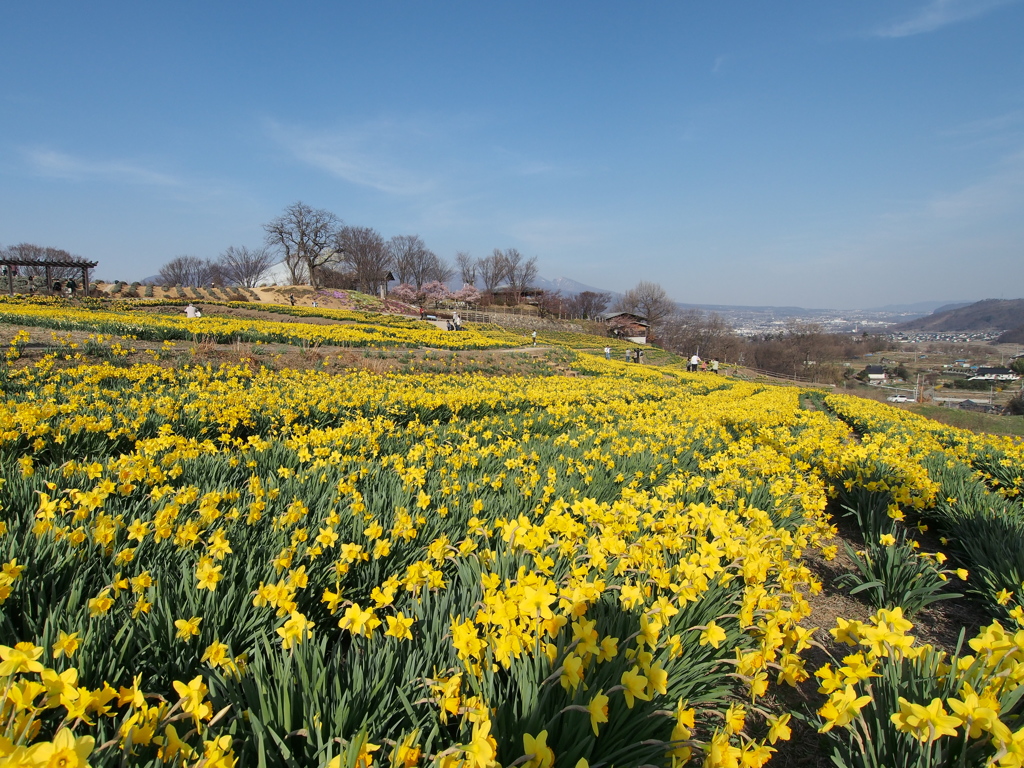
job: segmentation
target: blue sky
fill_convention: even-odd
[[[417,233],[442,257],[513,247],[538,259],[541,273],[618,291],[652,279],[682,302],[843,308],[946,299],[1018,298],[1024,291],[1024,0],[891,0],[887,2],[602,2],[425,2],[380,0],[370,3],[79,3],[6,3],[0,20],[0,246],[26,241],[57,247],[100,261],[100,277],[131,280],[155,274],[163,262],[183,253],[214,258],[229,245],[259,245],[265,224],[295,200],[331,210],[349,224],[375,227],[385,236]]]

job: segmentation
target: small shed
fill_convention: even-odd
[[[647,344],[650,333],[650,327],[645,317],[630,312],[617,312],[615,313],[606,313],[600,317],[606,323],[608,335],[635,343]]]
[[[868,365],[865,369],[868,381],[884,381],[887,377],[883,366],[879,365]]]
[[[998,406],[988,403],[980,403],[969,399],[961,401],[958,405],[958,409],[975,412],[986,413],[997,413],[1001,410]]]

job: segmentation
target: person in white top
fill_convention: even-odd
[[[199,316],[198,309],[191,303],[186,306],[185,313],[188,318],[195,318]]]
[[[699,368],[700,359],[698,355],[694,354],[690,359],[689,370],[692,372],[696,372]]]

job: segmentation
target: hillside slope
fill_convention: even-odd
[[[1014,329],[1024,326],[1024,299],[1007,300],[993,299],[986,299],[967,306],[963,306],[944,311],[938,311],[895,327],[899,330],[935,331],[937,332],[1001,330]]]

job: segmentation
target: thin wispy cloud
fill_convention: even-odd
[[[367,124],[354,129],[316,131],[270,121],[268,128],[269,136],[298,161],[348,182],[397,196],[412,196],[425,194],[435,189],[437,183],[429,177],[408,167],[396,158],[405,153],[408,146],[418,144],[423,138],[417,129],[386,122]]]
[[[928,288],[917,295],[938,298],[985,297],[997,281],[1019,272],[1019,252],[1024,226],[1018,212],[1024,208],[1024,147],[1018,147],[970,182],[898,203],[889,212],[834,233],[812,236],[800,232],[775,239],[760,247],[753,263],[743,265],[759,281],[765,292],[786,295],[787,282],[805,280],[809,274],[820,275],[822,289],[816,300],[831,306],[863,307],[906,302],[906,287],[911,284]],[[796,298],[793,302],[807,304],[807,299]],[[770,265],[770,272],[760,265]],[[1001,274],[1003,268],[1014,269]]]
[[[965,122],[940,131],[938,135],[952,137],[974,137],[1020,133],[1024,126],[1024,110],[1018,109],[1001,115]]]
[[[865,270],[886,269],[895,264],[929,265],[926,272],[934,277],[955,270],[992,281],[991,268],[1012,253],[1019,253],[1020,239],[1024,232],[1018,213],[1024,206],[1024,148],[1019,148],[995,164],[988,173],[957,189],[950,189],[904,205],[880,218],[875,225],[860,234],[833,244],[833,251],[865,266]],[[987,268],[977,269],[978,263],[984,263]]]
[[[935,198],[929,204],[927,210],[934,218],[945,222],[970,221],[980,221],[1024,209],[1024,148],[1004,158],[988,176],[951,194]]]
[[[983,15],[1003,6],[1011,4],[1019,0],[932,0],[912,15],[887,24],[874,32],[876,36],[890,38],[901,38],[931,32],[952,24],[963,22]]]
[[[89,160],[51,149],[39,148],[30,148],[22,151],[25,159],[31,170],[38,175],[77,181],[94,180],[98,179],[128,184],[170,187],[182,187],[182,181],[174,176],[125,160]]]

